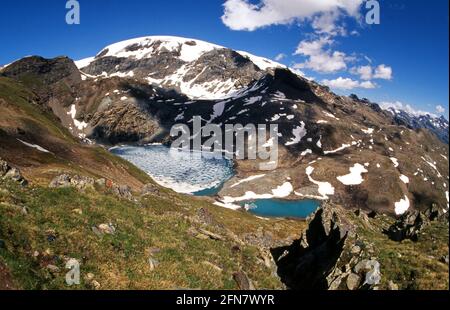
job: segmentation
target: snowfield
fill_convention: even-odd
[[[395,203],[395,212],[397,215],[401,215],[405,213],[409,210],[410,204],[409,198],[405,195],[404,199],[402,199],[399,201]]]
[[[362,176],[363,173],[368,173],[368,171],[363,165],[359,164],[355,164],[351,169],[350,167],[350,174],[349,174],[342,176],[337,177],[337,178],[342,184],[347,185],[360,185],[364,180]]]

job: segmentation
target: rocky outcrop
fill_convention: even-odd
[[[371,245],[361,240],[356,233],[356,227],[351,221],[352,216],[340,207],[327,205],[320,209],[308,220],[309,224],[307,229],[302,235],[300,239],[295,241],[291,246],[272,249],[272,254],[278,267],[278,273],[282,281],[291,289],[327,289],[331,290],[342,289],[348,289],[352,290],[366,288],[373,288],[380,284],[381,278],[380,263],[375,259],[370,257]]]
[[[49,187],[52,188],[58,188],[73,187],[81,190],[90,189],[94,189],[95,180],[91,178],[87,177],[79,176],[78,175],[72,176],[65,174],[56,177],[50,182]]]
[[[419,239],[421,231],[428,225],[430,224],[430,222],[439,220],[448,221],[448,213],[444,213],[435,203],[431,207],[424,212],[422,212],[415,210],[409,211],[404,214],[396,220],[394,224],[389,227],[385,232],[391,240],[395,241],[400,242],[407,239],[417,242]]]
[[[418,211],[412,211],[406,213],[399,218],[386,232],[390,239],[399,242],[404,240],[409,239],[413,241],[418,241],[419,236],[420,232],[428,222],[428,218]]]
[[[5,161],[0,158],[0,178],[7,180],[11,180],[16,182],[23,186],[27,186],[28,185],[28,181],[23,177],[19,169],[12,167]]]
[[[106,190],[111,192],[117,196],[126,199],[131,200],[133,199],[133,195],[129,186],[123,185],[119,185],[109,180],[106,180],[102,178],[96,180],[92,178],[78,175],[71,176],[67,174],[63,174],[56,177],[50,182],[49,187],[52,188],[61,188],[72,187],[81,190],[93,189]]]
[[[145,185],[144,185],[141,191],[141,195],[143,196],[152,195],[158,195],[160,192],[159,188],[154,184],[150,183]]]

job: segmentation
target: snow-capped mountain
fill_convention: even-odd
[[[400,125],[404,125],[408,127],[413,129],[417,129],[424,128],[429,130],[435,134],[440,140],[447,144],[449,143],[449,121],[442,116],[439,117],[429,114],[414,115],[403,110],[396,109],[391,107],[387,109],[393,116],[396,123]]]
[[[245,52],[236,51],[217,45],[194,39],[166,36],[152,36],[128,40],[107,46],[96,56],[75,62],[79,69],[88,76],[97,76],[110,77],[114,76],[138,78],[152,84],[169,88],[173,88],[193,99],[222,99],[231,97],[254,81],[260,79],[267,71],[286,66],[264,58],[255,56]]]

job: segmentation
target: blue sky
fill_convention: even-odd
[[[449,101],[448,79],[449,55],[449,2],[442,0],[423,1],[417,0],[381,0],[381,24],[368,26],[364,21],[365,8],[361,5],[356,12],[348,5],[336,9],[331,3],[357,3],[364,0],[323,0],[331,4],[308,13],[313,0],[177,0],[170,1],[156,0],[79,0],[81,7],[81,25],[69,25],[65,23],[65,0],[2,0],[0,11],[0,64],[6,64],[24,56],[35,55],[50,57],[65,55],[77,59],[93,56],[106,45],[129,38],[151,35],[174,35],[200,39],[273,59],[282,54],[280,62],[296,68],[317,81],[327,83],[339,94],[355,93],[377,102],[384,102],[416,110],[428,111],[436,114],[443,113],[448,119]],[[228,10],[226,17],[222,20],[225,2]],[[304,47],[297,49],[302,41]],[[333,17],[328,20],[320,16]],[[437,105],[443,108],[436,110]]]

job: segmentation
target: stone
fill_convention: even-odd
[[[215,224],[215,220],[213,215],[206,209],[205,208],[201,208],[197,211],[197,215],[202,223],[209,225],[213,225]]]
[[[3,177],[11,168],[8,163],[0,158],[0,177]]]
[[[3,177],[5,179],[9,179],[14,181],[22,185],[22,186],[26,186],[28,183],[23,177],[21,174],[21,172],[16,168],[10,168]]]
[[[105,189],[106,187],[106,180],[105,178],[101,178],[96,180],[95,181],[95,186],[96,186],[100,189]]]
[[[399,289],[398,285],[393,282],[394,281],[389,281],[388,284],[388,289],[391,290],[399,290]]]
[[[360,276],[356,274],[352,273],[350,273],[347,278],[346,283],[348,289],[350,290],[354,290],[358,288],[360,284],[361,280]]]
[[[122,198],[130,200],[133,198],[130,187],[125,185],[126,186],[121,186],[114,184],[113,184],[111,188],[112,192],[116,195]]]
[[[353,246],[351,249],[351,253],[355,255],[359,254],[361,251],[361,247],[357,245]]]
[[[92,280],[91,283],[92,287],[96,290],[99,290],[101,286],[99,282],[95,280]]]
[[[84,214],[83,213],[82,209],[75,209],[71,211],[74,213],[80,215]]]
[[[449,255],[444,255],[446,256],[441,257],[440,261],[443,263],[448,265],[449,263]]]
[[[94,185],[95,183],[94,179],[88,177],[76,175],[72,177],[70,181],[71,186],[72,186],[78,189],[83,190],[90,189],[94,189]]]
[[[380,265],[378,261],[374,260],[363,260],[355,266],[355,272],[359,274],[362,270],[366,272],[364,285],[377,285],[381,282],[381,278]]]
[[[106,234],[114,234],[116,230],[114,226],[110,223],[108,224],[102,224],[98,225],[98,228],[101,233]]]
[[[94,187],[94,183],[95,183],[94,179],[87,177],[75,175],[76,176],[70,176],[66,174],[63,174],[56,177],[50,182],[49,187],[52,188],[62,188],[73,187],[82,190],[89,189],[93,189]]]
[[[49,186],[51,188],[59,188],[70,187],[71,185],[71,179],[69,175],[65,174],[55,177],[50,183]]]
[[[153,247],[148,250],[148,251],[151,256],[155,255],[161,252],[161,249],[156,247]]]
[[[233,278],[237,284],[240,290],[255,290],[255,288],[251,280],[247,275],[246,273],[242,271],[238,271],[233,274]]]
[[[209,231],[204,229],[199,229],[199,232],[204,235],[205,235],[209,238],[214,240],[218,240],[222,241],[225,239],[222,236]]]
[[[151,257],[148,260],[149,267],[152,272],[155,268],[157,268],[159,264],[159,263],[155,258]]]
[[[150,183],[145,185],[144,185],[141,191],[141,195],[143,196],[150,195],[158,195],[160,192],[159,188],[154,184]]]

